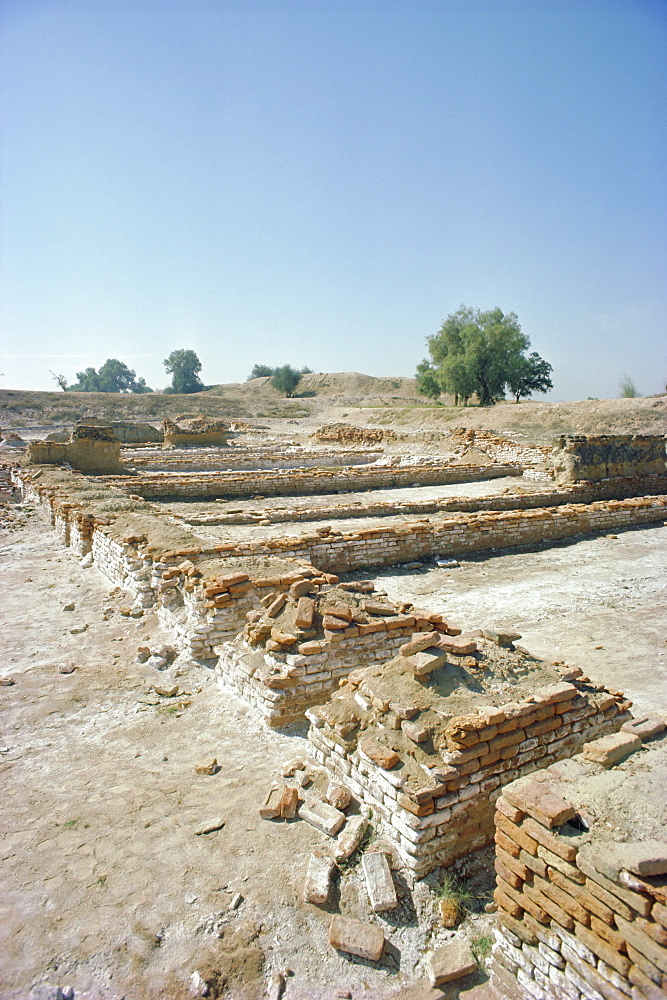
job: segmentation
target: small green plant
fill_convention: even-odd
[[[377,830],[369,824],[358,846],[349,858],[338,862],[337,866],[343,878],[354,869],[367,849],[377,838]]]
[[[623,398],[635,398],[638,394],[636,387],[632,379],[628,376],[624,376],[619,383],[620,395]]]
[[[479,964],[482,964],[485,959],[489,957],[493,944],[493,937],[489,934],[477,934],[472,938],[471,945],[471,949],[474,957]]]
[[[468,909],[476,897],[469,890],[462,886],[449,874],[445,873],[439,886],[437,892],[438,897],[453,903],[462,911]]]
[[[105,875],[102,875],[97,878],[97,885],[101,888],[106,888],[107,877],[106,873]]]

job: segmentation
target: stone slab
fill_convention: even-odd
[[[427,962],[429,979],[432,985],[437,986],[466,976],[477,970],[477,963],[471,951],[469,943],[463,939],[455,939],[446,943],[434,951],[428,958]]]
[[[371,924],[336,914],[332,919],[329,929],[329,943],[338,950],[375,962],[379,961],[384,947],[384,933],[381,928]]]

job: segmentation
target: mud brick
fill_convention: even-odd
[[[295,619],[295,624],[298,628],[307,629],[311,627],[313,621],[313,617],[315,609],[315,601],[311,598],[305,596],[301,596],[298,601]]]
[[[494,839],[496,845],[518,860],[521,849],[518,844],[513,841],[504,833],[500,830],[496,828]]]
[[[498,877],[497,882],[497,888],[523,910],[527,911],[540,923],[545,924],[549,922],[549,917],[545,907],[544,909],[540,903],[536,902],[535,897],[538,893],[527,885],[524,885],[522,892],[518,892],[502,879]]]
[[[249,581],[249,576],[241,572],[229,574],[223,576],[219,576],[215,579],[217,584],[223,587],[229,587],[244,583]]]
[[[266,613],[268,617],[276,617],[285,604],[287,599],[285,593],[277,595],[279,596],[268,606]]]
[[[593,849],[589,851],[587,845],[580,849],[577,860],[577,866],[591,881],[607,891],[616,902],[625,903],[625,907],[611,904],[609,900],[603,897],[603,901],[614,908],[616,913],[620,913],[622,917],[631,917],[635,914],[629,914],[625,912],[629,906],[643,917],[648,917],[651,911],[652,901],[647,897],[621,886],[602,875],[595,864],[597,852]],[[591,886],[592,893],[599,895]]]
[[[359,748],[367,758],[384,770],[390,770],[398,764],[400,759],[398,754],[393,750],[371,737],[367,737],[359,741]]]
[[[280,817],[286,819],[291,819],[295,818],[299,800],[298,791],[295,787],[285,786],[282,791],[280,802]]]
[[[589,743],[585,743],[582,753],[583,758],[608,768],[613,766],[637,750],[641,749],[642,743],[640,738],[629,733],[618,732],[601,738]]]
[[[311,856],[309,861],[303,895],[304,901],[313,903],[319,906],[325,905],[328,899],[333,871],[335,864],[332,858],[320,852],[315,852]]]
[[[306,803],[302,803],[299,812],[300,817],[328,836],[333,837],[339,831],[346,819],[345,814],[329,804],[314,798]]]
[[[635,966],[639,967],[645,974],[650,979],[657,985],[662,985],[664,978],[660,970],[641,953],[634,948],[632,944],[626,941],[626,948],[628,956]]]
[[[667,906],[657,902],[654,902],[651,914],[654,920],[661,924],[662,927],[667,929]]]
[[[377,913],[395,909],[398,905],[398,901],[386,854],[378,851],[364,854],[361,861],[372,910]]]
[[[435,987],[464,977],[477,970],[477,963],[471,951],[468,942],[463,939],[455,939],[447,942],[433,952],[427,959],[428,974],[430,983]]]
[[[526,884],[522,895],[526,897],[533,907],[528,906],[524,907],[541,923],[548,923],[551,917],[561,926],[571,931],[574,927],[574,919],[553,900],[545,895],[536,887]]]
[[[248,582],[237,584],[238,585],[229,586],[228,591],[232,598],[236,599],[246,594],[250,591],[254,589],[254,582],[248,580]]]
[[[513,824],[501,813],[496,812],[495,818],[496,828],[499,829],[529,854],[536,856],[538,846],[536,841],[528,835],[519,827]]]
[[[496,860],[501,862],[507,868],[524,881],[529,880],[532,876],[531,870],[520,861],[507,852],[501,846],[496,846]]]
[[[557,684],[544,687],[535,691],[533,697],[536,702],[543,702],[550,705],[571,700],[577,696],[578,692],[577,688],[572,684],[568,682],[561,682]]]
[[[578,847],[572,844],[555,834],[551,833],[540,824],[536,822],[531,818],[526,818],[522,824],[522,829],[536,840],[543,846],[567,862],[573,862],[577,856]]]
[[[439,648],[453,655],[460,656],[464,656],[473,654],[477,652],[477,643],[473,640],[460,635],[458,636],[449,636],[445,637],[441,635],[437,644]]]
[[[624,952],[626,945],[623,936],[615,929],[592,914],[590,926],[592,931],[614,948],[618,952]]]
[[[513,918],[508,914],[501,912],[498,915],[499,922],[512,933],[529,945],[536,945],[538,940],[536,929],[541,926],[526,914],[520,921]]]
[[[534,873],[541,877],[545,877],[547,873],[547,865],[542,859],[536,856],[532,856],[522,849],[521,848],[519,855],[519,860]]]
[[[384,947],[384,931],[375,925],[337,915],[332,918],[329,930],[329,943],[338,950],[375,962],[379,961]]]
[[[414,815],[420,817],[424,817],[432,814],[435,809],[433,798],[422,804],[417,803],[407,795],[403,793],[399,793],[397,800],[398,805]]]
[[[621,731],[634,735],[645,741],[663,732],[667,727],[663,721],[654,717],[644,716],[624,723],[621,727]]]
[[[535,875],[533,884],[546,896],[553,900],[558,905],[582,924],[587,925],[590,923],[590,916],[587,910],[576,901],[570,894],[554,883]]]
[[[632,965],[629,971],[628,977],[630,982],[638,988],[638,992],[633,991],[633,1000],[663,1000],[667,1000],[667,993],[658,986],[636,965]]]
[[[549,865],[573,881],[579,884],[584,884],[585,880],[585,876],[578,868],[570,864],[541,845],[538,845],[537,853],[539,857]]]
[[[575,926],[575,934],[597,957],[616,970],[620,975],[627,977],[631,963],[627,957],[621,954],[592,930],[576,921]]]
[[[526,813],[544,826],[551,828],[561,825],[575,816],[575,811],[572,805],[564,799],[546,782],[538,782],[531,778],[523,778],[506,787],[504,791],[505,798],[512,804]]]
[[[547,871],[548,877],[553,883],[567,892],[600,921],[612,928],[614,922],[614,911],[593,895],[582,885],[574,882],[553,867],[549,867]]]
[[[457,768],[461,765],[482,757],[488,752],[489,745],[484,742],[478,742],[469,748],[464,750],[444,751],[443,758],[449,764]]]
[[[515,889],[520,890],[522,887],[524,880],[508,867],[496,856],[494,863],[494,868],[497,874],[506,882]]]
[[[314,655],[322,652],[323,648],[322,643],[315,641],[307,641],[299,644],[298,649],[299,653],[303,655]]]
[[[528,737],[533,738],[558,729],[562,726],[562,722],[559,716],[552,716],[544,720],[533,724],[526,727],[526,733]]]
[[[590,893],[610,908],[615,914],[620,913],[624,916],[631,919],[634,915],[632,909],[626,905],[612,893],[593,879],[587,878],[585,884]]]
[[[495,901],[502,911],[508,913],[515,918],[520,918],[524,912],[523,907],[519,905],[516,901],[510,898],[500,887],[496,886],[493,893]]]
[[[283,788],[274,786],[270,788],[264,801],[259,810],[260,817],[266,819],[274,819],[280,817],[280,808]]]
[[[509,746],[515,745],[524,741],[526,737],[525,731],[518,728],[514,730],[497,736],[488,743],[488,751],[491,752],[501,750]]]
[[[631,946],[664,974],[667,974],[667,949],[663,948],[640,927],[637,921],[628,921],[617,914],[616,921],[619,930],[625,938],[629,946]]]

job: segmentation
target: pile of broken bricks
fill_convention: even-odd
[[[303,901],[324,908],[328,904],[334,875],[358,850],[362,850],[360,861],[372,913],[379,914],[395,910],[400,904],[392,875],[391,852],[376,845],[364,850],[364,841],[369,828],[368,812],[357,812],[358,806],[348,789],[335,782],[327,782],[326,774],[299,758],[283,765],[281,778],[272,785],[259,811],[262,818],[273,820],[301,818],[330,839],[331,843],[313,851],[308,862],[303,891]],[[379,924],[333,913],[329,927],[329,944],[337,950],[372,962],[380,962],[385,946],[385,931]],[[466,940],[457,938],[446,942],[427,956],[426,967],[430,982],[434,986],[468,975],[477,969],[477,963]]]

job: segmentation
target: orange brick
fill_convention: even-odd
[[[511,804],[505,797],[501,795],[496,802],[496,809],[505,815],[512,823],[517,824],[524,818],[525,814],[522,810]]]
[[[562,838],[546,829],[540,824],[528,816],[522,823],[522,829],[536,840],[542,845],[567,862],[573,862],[576,858],[578,847],[572,844],[568,843]]]
[[[567,892],[592,914],[598,919],[612,928],[614,924],[614,912],[600,900],[594,896],[584,887],[572,881],[555,869],[548,867],[548,879]]]
[[[533,855],[537,855],[537,842],[521,830],[521,828],[513,824],[501,813],[496,813],[495,821],[496,827],[513,840],[529,854]]]
[[[619,932],[602,921],[595,916],[591,914],[591,930],[601,938],[611,945],[617,952],[625,952],[625,942],[622,936]]]
[[[621,954],[609,944],[588,928],[576,922],[575,927],[575,934],[595,955],[622,975],[627,978],[631,963],[627,957]]]
[[[521,848],[501,831],[496,829],[494,837],[494,840],[497,846],[501,848],[513,857],[518,858],[520,853]]]
[[[519,893],[503,880],[498,879],[497,882],[499,888],[512,900],[524,910],[531,914],[539,923],[545,924],[549,922],[549,916],[545,909],[535,897],[537,895],[534,889],[525,883],[522,892]]]
[[[525,881],[533,877],[530,869],[519,860],[504,850],[499,846],[496,847],[496,859],[500,861],[520,878]]]
[[[538,938],[526,919],[515,919],[507,913],[501,911],[498,915],[498,921],[528,944],[537,946]]]
[[[590,915],[587,910],[583,907],[568,893],[548,879],[543,879],[538,876],[534,877],[534,885],[543,893],[551,899],[582,924],[587,925],[590,923]]]
[[[495,858],[494,865],[495,871],[501,878],[515,889],[521,890],[524,880],[508,867],[497,857]]]
[[[565,911],[553,900],[549,897],[543,894],[538,888],[525,884],[524,887],[524,893],[539,911],[547,918],[539,921],[547,924],[552,917],[560,926],[572,931],[574,927],[574,921],[570,914]],[[541,919],[527,905],[525,908],[537,919]]]
[[[516,901],[512,899],[498,887],[494,891],[494,899],[500,909],[508,913],[512,916],[518,918],[523,914],[523,909]]]

